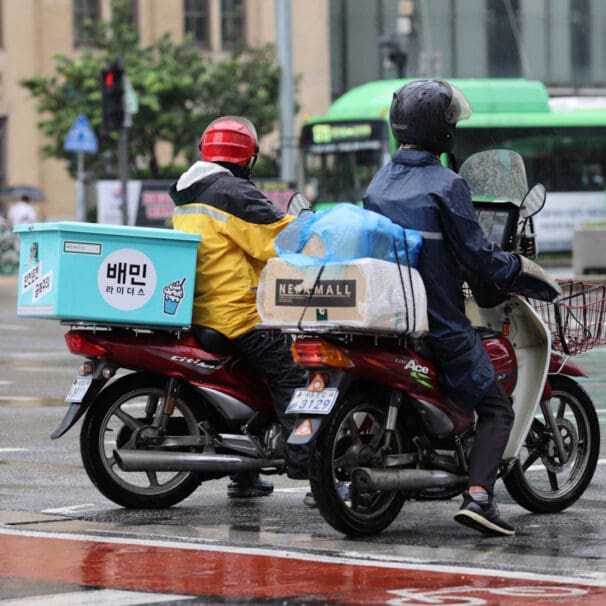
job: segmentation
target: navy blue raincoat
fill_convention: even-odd
[[[476,218],[468,186],[464,179],[444,166],[429,152],[416,149],[397,150],[390,162],[377,173],[371,182],[364,198],[364,207],[384,215],[404,227],[421,231],[424,237],[417,266],[426,286],[430,329],[425,341],[431,357],[435,360],[443,387],[458,405],[468,410],[473,409],[483,397],[494,379],[494,369],[477,333],[472,327],[465,314],[464,301],[461,285],[464,279],[463,268],[485,281],[506,289],[521,268],[517,255],[503,251],[486,238]]]

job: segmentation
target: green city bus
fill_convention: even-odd
[[[606,175],[606,103],[604,99],[578,98],[550,99],[546,88],[539,80],[503,79],[453,79],[449,81],[465,93],[473,108],[473,117],[458,124],[454,155],[458,165],[470,154],[487,149],[504,148],[518,151],[525,159],[529,184],[542,182],[548,190],[548,200],[545,208],[537,218],[536,226],[542,251],[570,250],[574,228],[584,222],[606,219],[605,179]],[[396,147],[388,125],[390,103],[394,92],[410,80],[383,80],[368,83],[352,89],[336,100],[325,114],[306,119],[301,131],[299,188],[311,198],[316,209],[326,208],[337,202],[359,203],[372,176],[389,160]]]

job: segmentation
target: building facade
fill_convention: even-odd
[[[553,95],[606,95],[606,3],[602,0],[374,0],[330,0],[332,91],[333,98],[354,86],[373,80],[400,76],[459,78],[490,77],[523,77],[543,81]]]
[[[40,151],[44,139],[36,124],[38,119],[35,101],[18,82],[35,74],[51,76],[55,69],[54,55],[74,56],[87,41],[81,26],[86,18],[110,19],[111,0],[0,0],[0,187],[22,184],[34,185],[43,190],[47,200],[40,208],[40,215],[49,220],[73,219],[76,215],[76,186],[62,161],[42,158]],[[175,41],[181,41],[186,32],[191,33],[204,54],[217,60],[231,52],[234,38],[254,47],[276,42],[276,0],[133,0],[132,18],[139,30],[141,45],[146,46],[168,31]],[[329,28],[328,0],[294,0],[291,4],[292,55],[293,71],[300,78],[297,98],[300,108],[297,121],[307,112],[325,111],[330,102]],[[261,142],[261,151],[270,151],[276,144],[275,140]]]

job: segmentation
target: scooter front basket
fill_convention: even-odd
[[[552,347],[557,350],[569,355],[576,355],[587,351],[598,346],[606,344],[606,326],[605,322],[606,304],[606,285],[599,285],[572,280],[568,281],[558,281],[564,293],[559,299],[550,303],[531,299],[527,299],[543,320],[550,330],[552,339]]]

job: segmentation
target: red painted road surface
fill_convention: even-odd
[[[67,583],[85,588],[98,588],[170,594],[181,596],[202,596],[224,600],[277,600],[287,603],[358,605],[386,604],[392,606],[423,604],[526,606],[531,604],[588,605],[603,606],[606,602],[606,587],[601,583],[528,574],[522,575],[451,568],[375,562],[368,564],[358,561],[294,553],[210,547],[205,545],[101,539],[94,537],[13,532],[9,529],[0,531],[0,586],[3,579]]]

